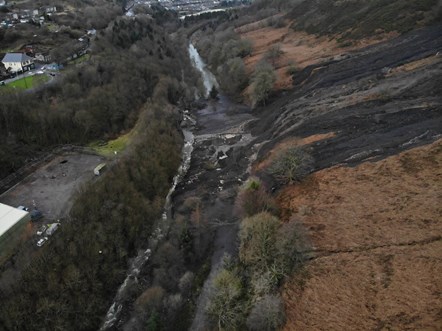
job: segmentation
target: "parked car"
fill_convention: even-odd
[[[28,207],[22,206],[18,206],[17,209],[25,211],[28,211],[30,209]]]
[[[46,234],[49,236],[53,234],[56,230],[57,232],[58,226],[59,228],[60,223],[52,223],[52,225],[51,223],[46,231]]]
[[[48,239],[48,237],[43,237],[45,238],[40,238],[42,239],[38,240],[37,245],[39,247],[43,246]]]
[[[43,225],[37,232],[36,234],[39,235],[41,235],[46,231],[47,227],[46,225]]]

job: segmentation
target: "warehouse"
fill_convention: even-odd
[[[20,239],[23,235],[25,231],[25,226],[30,220],[30,215],[28,212],[0,203],[0,262],[7,256],[12,248],[18,243]]]

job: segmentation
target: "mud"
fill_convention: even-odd
[[[442,132],[442,56],[436,54],[442,47],[442,25],[419,30],[378,45],[372,46],[349,55],[345,59],[308,67],[294,77],[295,85],[291,91],[280,94],[270,106],[259,110],[261,114],[259,120],[250,124],[252,134],[257,136],[262,145],[257,158],[262,160],[275,144],[289,137],[304,137],[335,132],[335,137],[312,144],[312,152],[316,160],[316,169],[323,169],[337,164],[356,165],[367,160],[378,160],[416,146],[430,143],[438,138]],[[409,71],[393,71],[393,69],[418,60],[433,57],[425,67]]]

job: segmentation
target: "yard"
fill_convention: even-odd
[[[20,79],[14,81],[6,85],[0,87],[0,92],[1,90],[5,91],[10,92],[17,90],[25,90],[38,87],[46,82],[50,79],[47,75],[36,75],[32,76],[26,76]]]

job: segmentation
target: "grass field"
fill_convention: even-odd
[[[123,151],[127,147],[131,140],[132,136],[132,131],[128,133],[106,143],[100,142],[94,142],[89,145],[92,149],[100,155],[107,157],[111,157]]]
[[[27,76],[3,86],[0,87],[0,90],[9,91],[20,90],[24,90],[34,88],[39,86],[43,84],[49,80],[50,78],[46,75],[36,75],[32,76]]]

